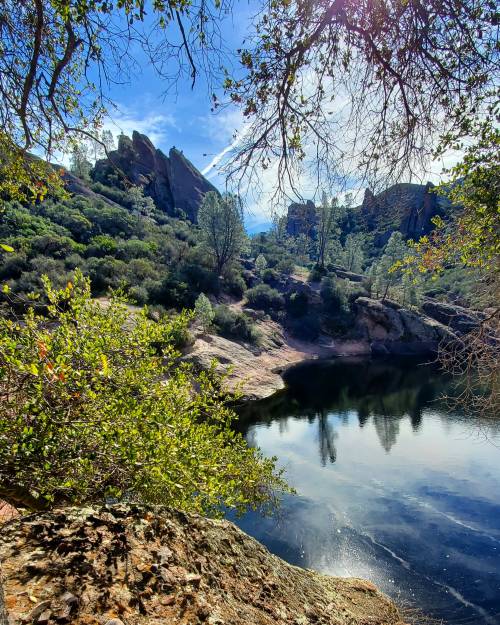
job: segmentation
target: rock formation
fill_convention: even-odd
[[[451,205],[447,199],[436,194],[431,183],[425,185],[401,183],[392,186],[376,195],[370,189],[366,189],[362,204],[351,209],[341,225],[344,236],[349,233],[355,225],[357,231],[373,233],[375,247],[382,247],[386,244],[392,232],[396,230],[400,231],[406,239],[417,239],[431,231],[434,227],[430,219],[436,215],[442,216],[450,211]],[[291,236],[305,234],[314,238],[318,220],[316,208],[312,201],[308,200],[305,204],[293,203],[289,206],[287,216],[287,233]]]
[[[63,625],[304,625],[403,625],[397,608],[370,583],[362,580],[335,578],[288,565],[229,522],[212,520],[171,510],[155,510],[129,505],[98,508],[71,508],[15,519],[3,525],[0,540],[0,559],[2,563],[5,597],[10,624]]]
[[[430,317],[453,330],[455,332],[459,334],[467,333],[477,328],[479,324],[486,316],[484,312],[468,309],[454,304],[442,302],[429,298],[422,304],[423,311]]]
[[[385,245],[393,231],[398,230],[407,238],[417,239],[431,231],[434,227],[430,219],[436,215],[443,215],[450,208],[450,203],[444,198],[437,195],[431,182],[424,185],[401,183],[392,186],[377,195],[373,194],[370,189],[366,189],[362,205],[355,210],[364,229],[374,233],[376,246],[381,247]]]
[[[305,204],[293,203],[288,208],[286,228],[287,234],[291,236],[297,236],[301,234],[304,234],[313,238],[316,236],[316,229],[318,221],[317,211],[314,203],[309,199]]]
[[[91,176],[97,181],[108,183],[120,175],[117,168],[129,183],[143,187],[145,194],[154,200],[158,208],[171,215],[178,215],[180,210],[194,223],[197,219],[197,212],[205,193],[216,190],[214,186],[207,180],[201,174],[179,150],[172,148],[167,156],[153,145],[147,136],[134,131],[131,139],[124,135],[119,136],[118,149],[110,153],[109,158],[98,160]]]
[[[356,329],[365,341],[369,341],[372,354],[422,355],[435,353],[441,341],[453,340],[456,336],[452,330],[438,321],[420,313],[405,308],[394,302],[387,300],[380,301],[366,297],[360,297],[355,301],[356,317]]]

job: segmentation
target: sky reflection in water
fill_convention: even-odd
[[[288,374],[289,391],[242,410],[241,425],[250,443],[260,446],[265,455],[275,455],[286,469],[288,482],[298,490],[298,496],[285,498],[280,514],[271,519],[250,513],[236,522],[275,553],[292,563],[336,575],[368,578],[401,603],[418,606],[425,612],[450,624],[500,624],[500,421],[495,425],[454,412],[440,398],[451,391],[450,381],[430,367],[403,361],[399,363],[375,362],[316,363],[298,367]]]

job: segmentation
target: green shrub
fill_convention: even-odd
[[[328,276],[322,279],[320,292],[323,301],[325,313],[332,315],[346,313],[349,309],[346,290],[337,279],[331,276]]]
[[[144,305],[149,301],[149,295],[147,290],[142,286],[134,286],[129,289],[128,295],[132,302],[140,306]]]
[[[309,299],[306,293],[302,291],[295,291],[287,295],[286,302],[286,309],[289,314],[293,317],[301,317],[307,314],[308,310],[309,303]]]
[[[246,290],[247,286],[243,278],[241,273],[235,268],[226,272],[223,278],[222,285],[223,290],[228,293],[236,297],[241,298]]]
[[[309,274],[308,279],[309,282],[317,282],[321,281],[324,276],[325,276],[327,272],[326,269],[321,267],[317,265],[315,265]]]
[[[265,311],[272,310],[281,310],[284,306],[284,297],[275,289],[266,284],[260,284],[248,290],[245,295],[248,303],[250,307],[265,310]]]
[[[295,264],[292,258],[286,258],[281,260],[276,264],[275,269],[280,273],[286,275],[290,275],[294,272],[295,268]]]
[[[255,325],[247,315],[234,311],[224,305],[216,306],[215,312],[215,316],[213,320],[213,324],[218,334],[229,339],[246,341],[252,343],[257,343],[260,337],[260,335]]]
[[[228,399],[220,389],[220,381],[212,370],[196,376],[186,364],[179,364],[175,335],[186,331],[187,316],[152,321],[145,310],[134,315],[115,296],[105,308],[91,298],[89,283],[77,272],[72,284],[57,292],[45,280],[45,294],[49,302],[48,319],[30,309],[22,324],[0,317],[0,496],[18,505],[39,508],[65,503],[81,504],[113,497],[174,506],[187,511],[220,514],[223,508],[243,509],[272,503],[276,489],[285,488],[272,460],[263,458],[258,450],[248,447],[243,438],[230,427],[235,415],[227,406]]]
[[[261,276],[264,283],[271,285],[276,284],[279,282],[280,275],[279,274],[276,270],[271,268],[267,268],[261,272]]]

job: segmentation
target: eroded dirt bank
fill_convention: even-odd
[[[10,520],[2,527],[0,535],[0,559],[2,563],[6,604],[12,625],[27,623],[50,625],[70,623],[74,625],[320,625],[402,625],[401,616],[394,604],[367,581],[335,578],[294,567],[268,552],[264,547],[227,521],[217,521],[169,510],[156,511],[132,506],[115,506],[108,508],[72,508]]]

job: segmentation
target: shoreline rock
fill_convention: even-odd
[[[304,341],[293,338],[280,324],[267,318],[254,316],[257,326],[263,337],[262,345],[258,348],[254,346],[241,344],[216,335],[200,335],[183,357],[200,369],[208,369],[214,359],[218,361],[217,372],[227,375],[226,384],[230,391],[238,389],[243,399],[249,401],[265,399],[286,387],[282,374],[291,367],[309,360],[351,357],[404,356],[430,357],[436,354],[442,342],[456,340],[457,333],[451,325],[446,325],[426,314],[405,308],[396,302],[360,297],[355,302],[356,315],[351,334],[340,339],[322,335],[315,341]]]
[[[313,625],[403,625],[401,614],[395,605],[369,582],[357,579],[335,578],[289,565],[228,521],[213,520],[168,509],[157,510],[130,505],[107,507],[70,508],[18,518],[3,525],[0,540],[0,559],[2,564],[6,605],[12,625],[30,624],[49,625],[69,623],[76,625]]]

